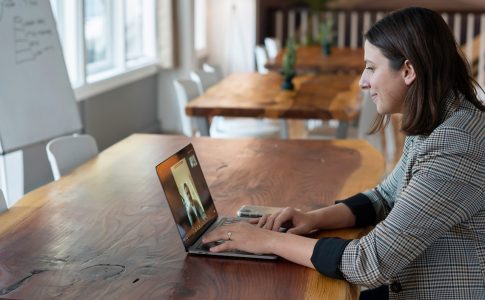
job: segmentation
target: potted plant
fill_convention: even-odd
[[[322,52],[325,56],[329,56],[333,42],[334,35],[333,28],[334,22],[333,18],[329,18],[324,22],[320,22],[319,27],[319,42],[322,48]],[[320,18],[322,11],[326,10],[331,2],[333,2],[336,0],[305,0],[311,11],[315,14]]]
[[[292,80],[296,74],[294,66],[296,61],[296,43],[293,37],[289,37],[286,42],[286,51],[283,58],[283,64],[282,75],[284,76],[284,80],[282,86],[283,89],[288,90],[293,90],[294,86]]]
[[[320,43],[322,47],[322,52],[326,57],[330,54],[333,41],[334,32],[333,31],[333,27],[334,23],[333,18],[329,18],[324,22],[320,24],[319,29],[319,33]]]

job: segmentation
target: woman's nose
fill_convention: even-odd
[[[359,81],[359,85],[361,89],[368,89],[370,86],[369,82],[364,74],[363,73]]]

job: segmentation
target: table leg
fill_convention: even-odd
[[[209,136],[209,123],[208,118],[204,117],[193,117],[195,124],[201,136]]]
[[[339,139],[343,139],[347,138],[348,131],[349,127],[349,122],[347,121],[339,121],[339,125],[337,131],[336,137]]]
[[[289,131],[288,124],[286,120],[287,119],[279,119],[280,124],[281,128],[280,133],[280,137],[283,139],[288,139],[289,137]]]

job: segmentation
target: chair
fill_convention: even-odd
[[[4,212],[4,211],[8,210],[8,206],[6,201],[2,190],[0,188],[0,213]]]
[[[213,65],[206,63],[204,63],[202,68],[205,72],[214,73],[218,81],[222,80],[224,76],[223,77],[223,73],[221,67],[217,65]]]
[[[257,71],[262,74],[266,74],[268,73],[268,69],[265,66],[266,62],[267,64],[268,58],[265,49],[261,46],[257,45],[255,48],[255,54]]]
[[[281,43],[279,40],[279,39],[272,37],[268,37],[264,39],[264,41],[267,53],[269,59],[274,59],[277,55],[281,48]]]
[[[191,101],[199,96],[201,92],[201,87],[195,82],[191,80],[174,80],[174,86],[177,98],[178,106],[179,106],[180,118],[182,125],[182,131],[184,135],[189,136],[193,136],[198,135],[197,128],[191,118],[185,114],[185,106]]]
[[[220,80],[216,74],[215,72],[207,72],[203,70],[195,70],[197,71],[192,71],[190,74],[190,79],[196,83],[198,87],[199,93],[200,96],[212,86],[219,82]]]
[[[54,180],[57,180],[88,160],[94,157],[98,154],[98,149],[96,141],[92,136],[84,134],[80,135],[76,135],[60,137],[52,140],[46,145],[47,154],[53,174]]]
[[[282,130],[280,125],[277,120],[266,119],[227,117],[217,116],[212,119],[210,130],[210,136],[216,138],[246,137],[271,138],[278,138],[282,136],[281,132]]]
[[[213,117],[209,131],[210,136],[217,138],[240,137],[279,137],[281,128],[277,120],[248,118],[241,118],[216,116]],[[215,73],[211,72],[206,72],[201,70],[191,72],[190,76],[193,83],[197,85],[198,94],[191,93],[187,93],[188,99],[189,99],[184,105],[204,92],[218,82]]]

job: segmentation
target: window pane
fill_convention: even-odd
[[[109,46],[110,37],[109,30],[109,4],[108,0],[85,0],[85,36],[87,56],[87,64],[98,64],[109,65],[110,61]]]
[[[144,56],[143,41],[143,1],[137,0],[125,0],[125,38],[126,60],[128,61],[137,59]]]

